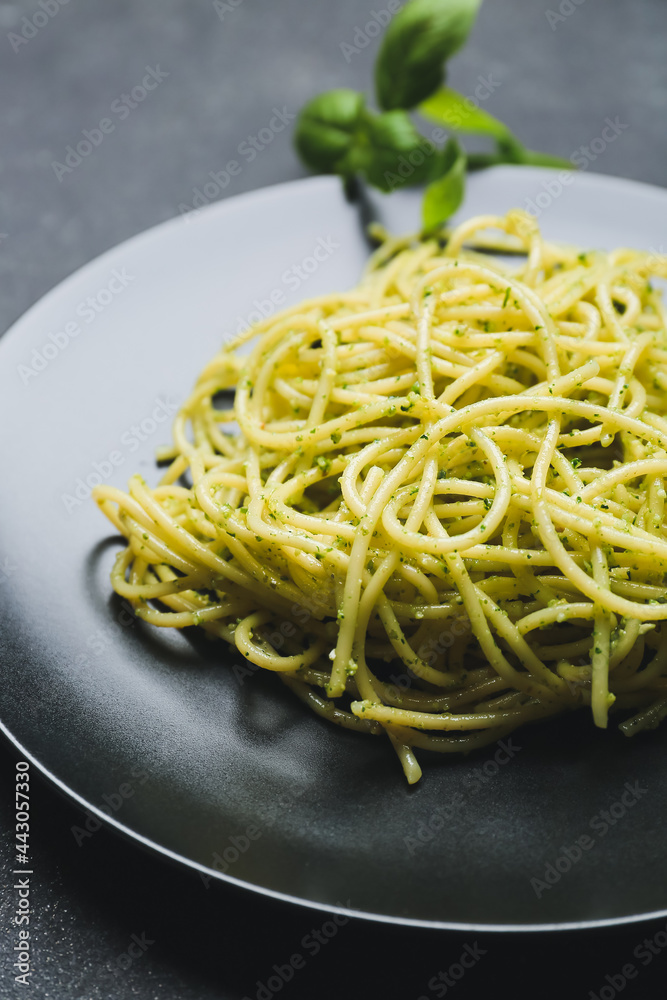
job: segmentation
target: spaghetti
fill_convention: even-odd
[[[544,241],[533,219],[516,210],[505,217],[476,217],[451,232],[443,248],[437,240],[387,240],[376,253],[360,285],[353,291],[311,299],[255,326],[211,359],[174,421],[173,443],[158,454],[169,466],[156,489],[133,476],[127,493],[108,485],[95,489],[96,501],[129,543],[116,559],[111,583],[142,619],[158,626],[196,626],[228,642],[254,665],[277,672],[290,689],[320,715],[352,730],[389,736],[411,784],[421,776],[414,749],[464,752],[497,740],[521,724],[589,705],[595,725],[605,728],[611,707],[635,714],[620,727],[628,734],[655,726],[667,712],[667,530],[665,518],[667,463],[667,315],[650,276],[667,276],[666,258],[633,250],[583,252]],[[488,256],[489,246],[516,255]]]

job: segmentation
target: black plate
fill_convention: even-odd
[[[77,273],[39,302],[3,339],[0,351],[0,422],[3,458],[0,491],[0,592],[2,598],[0,715],[5,733],[42,771],[89,810],[74,835],[84,840],[102,818],[143,843],[212,877],[225,877],[260,891],[318,906],[386,920],[449,927],[540,928],[624,921],[667,912],[667,842],[662,832],[667,765],[665,731],[628,741],[615,730],[596,732],[586,714],[523,730],[501,745],[460,760],[422,754],[425,778],[411,790],[387,742],[347,733],[315,717],[272,676],[249,670],[224,645],[202,642],[197,636],[143,627],[111,593],[108,576],[117,543],[87,493],[98,476],[122,486],[135,469],[154,479],[153,451],[169,437],[170,410],[188,391],[198,371],[225,335],[279,298],[281,304],[356,282],[367,253],[356,207],[345,202],[336,180],[318,179],[279,187],[210,207],[193,220],[168,223],[115,249]],[[667,219],[667,196],[656,189],[590,176],[578,177],[542,215],[548,234],[587,244],[631,243],[657,247]],[[546,190],[547,171],[503,168],[472,179],[465,212],[503,211]],[[418,227],[418,196],[404,193],[379,207],[394,228]]]

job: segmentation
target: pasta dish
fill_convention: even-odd
[[[411,784],[422,774],[414,751],[466,752],[497,740],[521,725],[582,707],[600,728],[619,711],[626,735],[655,726],[667,711],[667,528],[665,521],[667,462],[667,315],[654,279],[667,276],[667,260],[658,254],[627,249],[586,252],[544,241],[534,219],[520,211],[470,219],[442,239],[385,239],[356,289],[303,302],[263,321],[227,345],[209,362],[174,420],[173,443],[158,452],[167,469],[155,489],[135,475],[126,493],[112,486],[97,487],[94,498],[128,543],[113,568],[112,585],[145,621],[157,626],[199,628],[231,645],[251,666],[272,671],[317,714],[350,730],[388,736]]]

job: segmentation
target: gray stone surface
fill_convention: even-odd
[[[43,22],[37,0],[0,4],[0,282],[0,331],[71,271],[118,242],[175,214],[229,159],[243,160],[243,170],[224,188],[224,197],[303,175],[287,127],[250,162],[238,146],[267,126],[276,108],[291,114],[314,92],[344,84],[370,90],[375,40],[344,58],[341,44],[354,45],[385,0],[232,0],[221,16],[205,0],[70,0],[24,43],[10,40],[32,19]],[[264,982],[326,918],[223,887],[205,890],[197,878],[167,866],[102,830],[78,847],[70,829],[83,818],[40,781],[33,789],[35,948],[32,994],[52,998],[226,998],[257,995],[257,980]],[[600,135],[607,116],[629,126],[591,165],[591,170],[665,184],[667,84],[665,53],[667,3],[656,0],[487,0],[468,46],[451,65],[451,84],[471,95],[480,75],[498,82],[485,107],[506,121],[528,145],[568,157]],[[547,937],[445,934],[353,923],[280,992],[283,997],[436,996],[428,981],[456,961],[466,942],[478,937],[487,954],[456,988],[455,996],[557,997],[598,995],[642,942],[664,927],[664,920],[639,927]],[[13,754],[4,747],[0,753],[0,851],[3,894],[11,869]],[[59,180],[52,165],[106,116],[115,127],[88,156]],[[8,932],[12,915],[8,895],[0,895],[0,998],[22,995],[13,982]],[[110,106],[158,66],[168,77],[123,119]],[[652,995],[666,961],[662,955],[622,990],[628,1000]],[[156,942],[121,975],[119,961],[136,933]],[[363,960],[364,985],[351,977],[355,961]]]

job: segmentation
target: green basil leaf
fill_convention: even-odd
[[[424,183],[430,179],[438,169],[437,164],[438,150],[432,143],[419,133],[406,112],[399,110],[376,115],[367,112],[364,116],[364,125],[358,137],[358,145],[351,155],[351,161],[354,167],[365,174],[369,182],[384,192],[388,192],[404,186]]]
[[[404,7],[399,10],[387,27],[376,62],[375,79],[378,101],[383,110],[411,109],[428,97],[442,84],[445,61],[463,45],[474,22],[481,0],[408,0]]]
[[[428,232],[438,227],[455,213],[463,199],[465,188],[466,154],[455,139],[450,138],[443,150],[441,164],[443,171],[442,175],[427,187],[422,204],[422,218],[424,230]]]
[[[420,105],[418,109],[420,113],[430,120],[445,125],[451,129],[464,132],[488,135],[499,140],[503,140],[511,136],[509,129],[500,121],[476,105],[475,101],[447,87],[440,89]]]
[[[419,106],[419,112],[427,118],[457,131],[488,135],[496,140],[497,150],[496,154],[475,154],[469,158],[468,168],[475,169],[483,166],[506,163],[571,168],[570,162],[557,157],[527,149],[506,125],[476,105],[474,101],[449,88],[441,88]]]
[[[297,150],[304,163],[316,172],[331,173],[341,172],[355,140],[355,135],[364,106],[363,95],[349,89],[336,89],[319,95],[307,103],[300,112],[296,125],[294,141]]]

